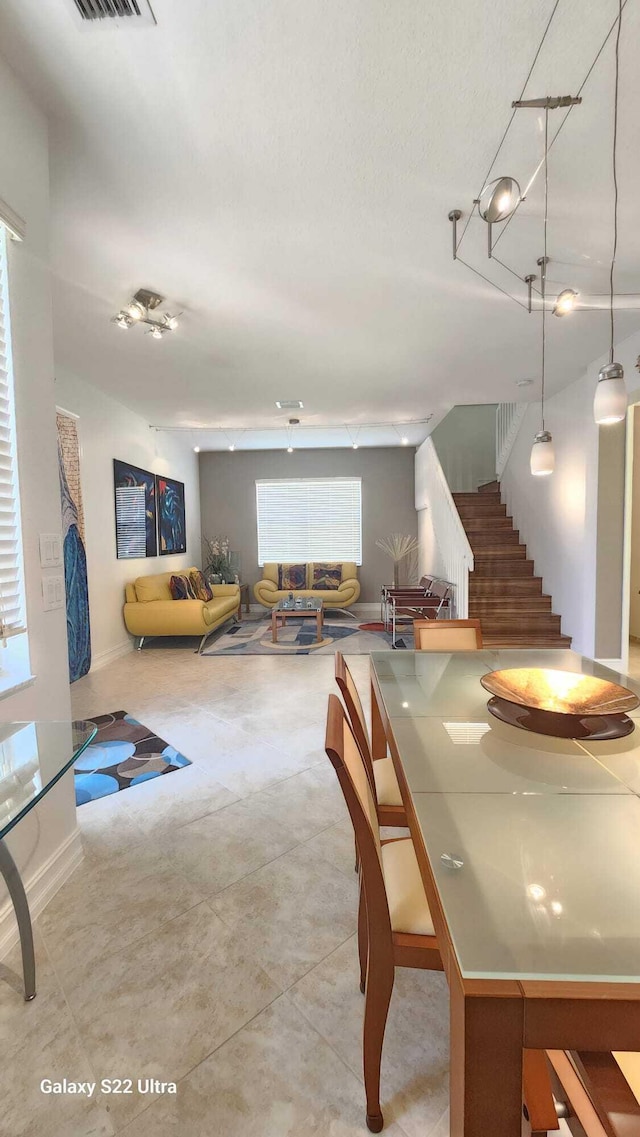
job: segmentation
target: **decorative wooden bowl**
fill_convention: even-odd
[[[640,699],[628,689],[608,681],[584,674],[550,669],[515,668],[491,672],[481,677],[481,683],[493,696],[487,703],[489,711],[500,720],[529,731],[563,738],[584,739],[612,739],[630,734],[635,728],[634,720],[625,713],[640,706]]]

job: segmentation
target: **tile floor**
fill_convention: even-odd
[[[27,1006],[16,989],[17,951],[0,964],[0,1032],[4,1070],[12,1075],[2,1094],[3,1121],[11,1137],[349,1137],[366,1134],[360,1052],[362,997],[359,992],[355,934],[357,892],[350,824],[335,777],[323,751],[325,700],[333,685],[333,657],[198,658],[191,648],[162,644],[125,656],[73,686],[75,716],[126,709],[193,760],[192,767],[81,807],[78,813],[86,859],[36,922],[40,994]],[[383,1063],[383,1105],[389,1137],[448,1137],[448,1002],[443,975],[398,970]],[[142,1094],[47,1097],[39,1091],[39,1077],[54,1079],[148,1078],[177,1082],[177,1095]],[[349,660],[363,693],[367,690],[368,658]]]

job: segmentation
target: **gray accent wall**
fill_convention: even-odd
[[[199,454],[202,532],[204,536],[225,535],[229,537],[232,550],[240,554],[242,579],[252,586],[262,575],[258,565],[255,481],[261,479],[335,477],[362,477],[362,521],[363,563],[359,571],[361,587],[360,602],[374,602],[379,599],[381,586],[393,579],[391,560],[375,545],[376,539],[395,533],[417,535],[417,515],[414,502],[414,447],[391,448],[302,450],[289,454],[284,451],[257,451],[211,452]]]

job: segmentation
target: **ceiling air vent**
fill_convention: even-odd
[[[110,25],[112,20],[121,26],[133,26],[155,24],[156,20],[148,0],[73,0],[75,8],[74,15],[80,19],[84,27],[91,26],[96,27]]]
[[[303,403],[299,400],[279,400],[275,402],[277,408],[283,410],[297,410],[303,408]]]

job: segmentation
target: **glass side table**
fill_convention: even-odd
[[[31,919],[26,894],[20,874],[4,839],[18,822],[37,804],[71,767],[96,734],[96,727],[92,722],[24,722],[0,723],[0,872],[6,884],[14,908],[19,930],[23,966],[25,1001],[35,998],[35,962]]]

